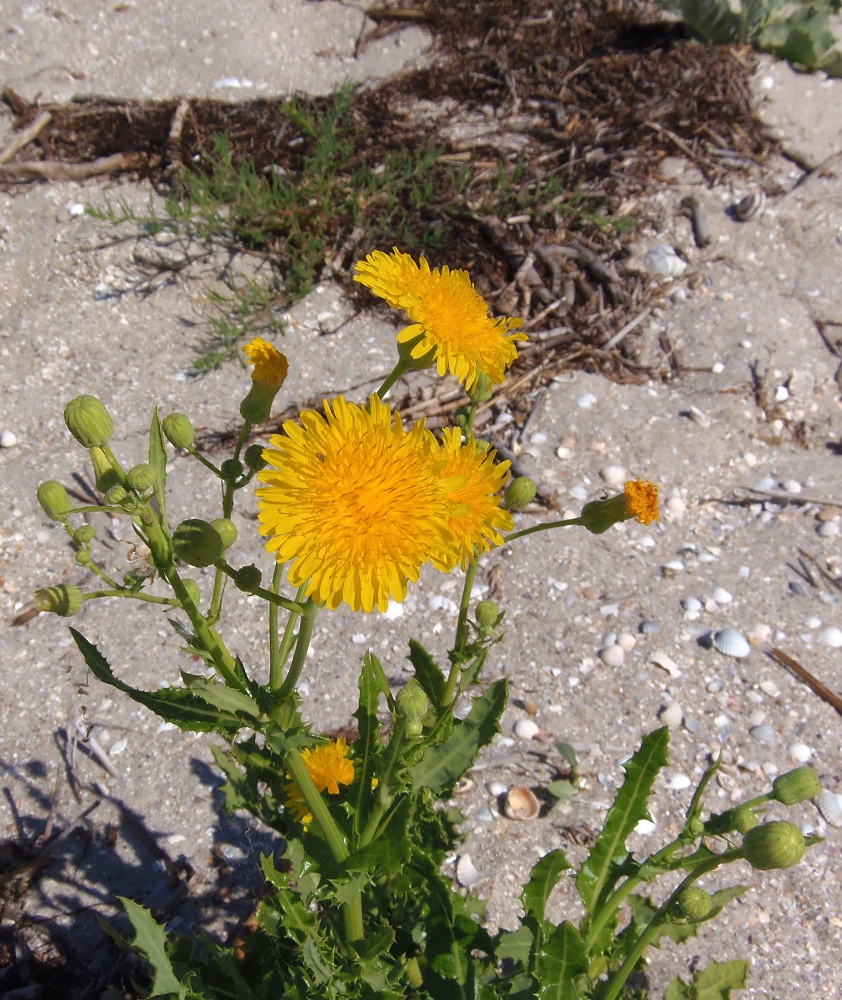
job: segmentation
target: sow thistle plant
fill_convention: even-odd
[[[465,271],[419,264],[396,249],[391,254],[375,251],[359,264],[357,278],[411,320],[398,335],[396,367],[364,406],[339,397],[284,424],[266,447],[246,444],[254,426],[265,422],[288,373],[287,358],[259,337],[245,347],[253,378],[239,409],[243,422],[231,456],[218,466],[197,450],[192,422],[182,413],[151,417],[148,461],[127,470],[109,445],[115,428],[105,406],[93,396],[78,396],[65,408],[66,427],[90,455],[101,502],[76,508],[59,482],[42,483],[37,496],[46,515],[63,525],[95,583],[87,592],[69,585],[48,586],[36,594],[37,608],[69,618],[89,600],[115,596],[164,606],[190,654],[212,669],[204,674],[181,671],[182,685],[143,691],[116,675],[103,653],[74,628],[71,632],[92,674],[183,729],[216,733],[225,743],[211,748],[224,776],[227,809],[244,810],[278,833],[277,852],[261,857],[266,886],[251,934],[232,947],[171,935],[137,904],[124,899],[139,949],[153,967],[149,995],[188,998],[419,998],[613,998],[632,995],[629,977],[661,939],[684,940],[746,890],[742,885],[711,892],[698,883],[713,870],[742,859],[761,871],[800,862],[809,841],[792,822],[758,818],[772,802],[789,806],[818,794],[817,773],[805,767],[778,778],[767,794],[706,817],[702,799],[719,763],[713,762],[699,782],[678,837],[647,857],[635,857],[626,846],[667,757],[668,730],[652,732],[625,765],[625,779],[585,861],[574,874],[561,849],[550,852],[536,863],[523,890],[519,929],[492,933],[482,925],[482,902],[455,889],[441,865],[458,840],[459,811],[446,806],[452,791],[496,733],[507,701],[507,680],[483,681],[483,666],[501,634],[504,613],[489,599],[472,607],[473,580],[483,554],[528,534],[576,525],[598,534],[631,517],[647,525],[659,517],[656,487],[632,480],[619,495],[587,503],[579,516],[516,529],[513,515],[535,496],[535,484],[523,477],[509,481],[509,465],[472,431],[476,409],[517,357],[520,320],[492,318]],[[345,606],[364,615],[403,598],[426,564],[443,573],[464,570],[464,585],[448,662],[442,665],[415,640],[408,647],[414,676],[395,693],[373,652],[361,659],[355,738],[330,739],[302,719],[301,680],[317,615]],[[436,436],[421,422],[406,426],[385,399],[389,387],[409,369],[433,366],[463,382],[469,401],[466,420]],[[188,517],[173,526],[167,504],[167,442],[198,460],[220,482],[221,516],[211,521]],[[268,677],[230,651],[224,637],[224,598],[232,588],[265,601],[269,646]],[[131,568],[118,580],[92,556],[93,528],[75,525],[83,512],[127,517],[148,556],[149,572]],[[237,534],[231,519],[237,492],[254,485],[270,568],[230,565],[227,554]],[[711,963],[688,984],[676,978],[667,998],[726,997],[745,982],[746,962]],[[546,901],[570,871],[585,915],[556,923],[547,918]],[[468,690],[473,694],[468,714],[456,716],[455,705]]]

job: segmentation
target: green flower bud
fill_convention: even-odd
[[[195,429],[187,416],[181,413],[172,413],[165,417],[162,423],[162,430],[167,440],[177,449],[188,449],[195,443]]]
[[[779,776],[773,781],[773,799],[787,806],[812,799],[821,793],[822,787],[820,779],[816,771],[811,767],[803,766]]]
[[[396,696],[396,713],[398,717],[404,719],[407,725],[407,732],[411,735],[421,735],[421,722],[428,713],[430,705],[426,694],[420,684],[415,678],[411,678],[401,689]]]
[[[756,813],[751,809],[747,807],[738,807],[733,811],[733,829],[743,835],[758,826],[760,822]]]
[[[120,506],[127,498],[129,494],[121,484],[117,484],[110,488],[105,495],[105,502],[110,506]]]
[[[224,478],[228,481],[232,481],[238,479],[243,473],[243,466],[238,460],[232,459],[227,459],[221,465],[220,470]]]
[[[261,585],[262,579],[262,575],[258,567],[253,564],[249,564],[237,570],[234,577],[234,584],[243,592],[249,594],[255,593]]]
[[[265,467],[267,463],[263,456],[263,446],[258,444],[252,444],[246,448],[243,456],[246,465],[250,472],[254,473],[260,471]]]
[[[185,578],[183,581],[184,586],[188,594],[194,605],[198,607],[201,601],[201,596],[199,587],[197,581],[191,578]]]
[[[535,497],[537,490],[535,482],[527,477],[521,476],[514,479],[505,490],[502,507],[511,511],[518,511],[524,509]]]
[[[698,816],[694,816],[687,824],[687,832],[693,837],[701,837],[705,832],[705,824]]]
[[[240,404],[239,410],[242,417],[246,422],[253,425],[265,423],[270,417],[272,405],[278,390],[263,382],[252,381],[249,391]]]
[[[710,817],[705,825],[705,829],[708,834],[716,836],[722,836],[735,831],[744,834],[758,825],[759,821],[753,810],[747,807],[736,807]]]
[[[743,853],[745,858],[755,869],[762,870],[785,869],[800,862],[806,851],[805,839],[798,827],[787,821],[771,821],[758,826],[748,831],[743,837]]]
[[[83,602],[83,595],[81,590],[73,585],[58,585],[39,589],[34,596],[34,605],[40,612],[51,612],[63,617],[70,617],[79,611]]]
[[[217,530],[209,523],[201,519],[191,518],[178,525],[173,533],[173,550],[176,557],[189,565],[200,567],[210,566],[221,556],[224,550],[223,542]]]
[[[67,404],[64,411],[65,423],[73,437],[86,448],[101,447],[106,446],[114,430],[113,421],[101,401],[92,395],[80,395]]]
[[[96,533],[95,529],[92,525],[84,524],[74,531],[72,536],[75,544],[80,547],[87,547],[94,538]]]
[[[421,346],[427,335],[422,332],[417,336],[405,341],[398,340],[398,352],[401,360],[406,368],[412,370],[422,370],[431,367],[436,360],[437,351],[435,347],[425,351]]]
[[[64,522],[71,508],[71,504],[65,487],[57,481],[51,480],[40,484],[37,491],[37,499],[47,517],[55,521]]]
[[[130,486],[136,493],[141,494],[146,493],[155,487],[157,480],[155,471],[151,465],[145,463],[134,466],[127,473],[127,480]]]
[[[691,920],[701,920],[709,914],[713,905],[712,897],[703,889],[694,885],[686,887],[679,895],[676,902],[683,916]]]
[[[477,604],[476,611],[476,619],[478,624],[484,628],[494,628],[498,623],[500,619],[500,612],[499,607],[494,601],[488,600],[482,600]]]
[[[104,451],[98,447],[90,448],[90,455],[94,471],[96,488],[100,493],[105,494],[114,486],[120,484],[120,478]]]
[[[236,541],[238,533],[236,528],[232,521],[226,518],[217,518],[210,522],[211,526],[218,532],[222,541],[224,550],[227,550]]]

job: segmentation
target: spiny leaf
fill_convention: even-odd
[[[164,927],[156,922],[148,910],[126,897],[118,897],[123,906],[136,934],[133,944],[146,957],[153,969],[154,978],[149,997],[156,997],[179,993],[181,988],[171,963],[166,953],[166,933]]]
[[[446,679],[444,673],[427,650],[417,640],[411,639],[409,643],[410,651],[409,658],[413,666],[416,678],[433,704],[437,707],[441,705],[446,687]]]
[[[149,464],[154,471],[156,480],[155,497],[157,501],[162,523],[166,525],[166,490],[167,456],[165,441],[157,407],[153,411],[153,415],[150,428],[148,459]]]
[[[186,687],[203,701],[212,706],[234,715],[244,715],[254,720],[258,718],[260,714],[259,706],[245,693],[225,686],[211,678],[195,675],[182,671],[181,675]]]
[[[574,978],[587,970],[587,964],[584,945],[578,931],[569,921],[565,921],[546,936],[539,958],[539,980],[541,984],[537,995],[540,1000],[578,1000],[579,994],[573,983]]]
[[[730,996],[732,990],[745,988],[748,974],[748,962],[743,960],[733,960],[721,963],[713,961],[701,972],[696,972],[692,986],[694,1000],[727,1000]]]
[[[557,849],[550,852],[540,859],[532,868],[529,879],[523,890],[521,898],[527,914],[540,924],[545,918],[545,906],[550,894],[557,884],[563,872],[571,868],[562,849]]]

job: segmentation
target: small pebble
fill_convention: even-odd
[[[759,684],[760,689],[768,696],[772,698],[778,698],[780,695],[780,688],[774,680],[762,680]]]
[[[569,447],[563,445],[556,449],[556,456],[564,460],[567,460],[573,457],[574,453],[573,449]]]
[[[805,624],[808,629],[815,629],[820,628],[822,623],[821,619],[814,617],[810,617],[806,619]]]
[[[681,517],[685,514],[687,509],[686,504],[682,498],[674,496],[668,499],[665,506],[667,511],[672,517],[677,519]]]
[[[521,719],[516,721],[513,727],[516,736],[522,739],[533,739],[540,731],[539,726],[531,719]]]
[[[623,665],[625,661],[625,651],[621,645],[611,645],[599,651],[598,655],[605,665],[611,667],[619,667]]]
[[[390,621],[395,620],[403,615],[404,612],[402,604],[394,600],[390,600],[386,610],[382,613],[382,617]]]
[[[817,519],[821,522],[837,521],[840,517],[839,509],[831,506],[823,506],[818,512]]]
[[[803,397],[811,395],[815,388],[815,377],[810,371],[802,370],[795,370],[791,372],[787,381],[787,387],[791,395]]]
[[[540,445],[546,443],[547,439],[547,435],[542,432],[536,432],[531,435],[530,439],[530,443],[534,445]]]
[[[18,443],[18,438],[12,431],[7,429],[2,431],[0,434],[0,447],[5,449],[15,447]]]
[[[789,583],[789,590],[797,596],[807,596],[807,590],[804,584],[798,580],[794,580]]]
[[[818,535],[823,538],[836,538],[840,533],[840,529],[839,524],[835,521],[825,521],[820,524],[817,530]]]
[[[776,402],[783,402],[789,399],[790,395],[789,389],[785,386],[778,386],[775,391],[774,398]]]
[[[525,696],[523,699],[523,706],[525,711],[531,716],[536,716],[538,712],[538,705],[534,698],[530,696]]]
[[[774,478],[770,476],[764,476],[755,483],[755,489],[761,492],[769,492],[775,489],[777,484]]]
[[[842,630],[834,626],[823,629],[818,636],[819,641],[823,642],[833,648],[842,648]]]
[[[638,627],[639,632],[644,635],[651,635],[656,634],[661,630],[658,621],[646,619],[641,621]]]
[[[366,641],[366,636],[361,633],[355,633],[351,638],[352,643],[357,644],[364,644]]]
[[[708,683],[707,688],[708,693],[718,693],[722,691],[724,686],[723,682],[718,678],[714,678]]]
[[[787,753],[791,760],[797,763],[806,763],[812,755],[812,750],[806,744],[799,742],[793,742],[787,748]]]
[[[758,726],[766,721],[766,712],[761,709],[755,709],[749,714],[748,719],[751,726]]]
[[[687,731],[692,734],[699,732],[701,725],[698,719],[692,718],[686,718],[684,721],[684,726]]]
[[[668,244],[658,244],[646,252],[644,256],[644,266],[649,272],[666,277],[675,277],[681,275],[687,269],[687,264],[676,253],[674,248]]]
[[[588,409],[594,406],[597,401],[597,397],[593,394],[588,392],[581,395],[576,401],[578,406],[583,409]]]
[[[488,792],[496,798],[505,794],[508,790],[508,786],[502,782],[496,781],[492,781],[487,784]]]
[[[458,858],[456,866],[456,873],[457,881],[464,887],[470,887],[480,881],[481,876],[475,867],[469,855],[465,854]]]
[[[588,496],[588,490],[586,486],[582,484],[576,484],[568,489],[568,494],[576,499],[582,500],[586,500]]]
[[[673,702],[661,709],[658,715],[658,719],[662,724],[672,728],[676,727],[681,723],[683,716],[682,708],[678,702]]]
[[[758,742],[769,745],[775,742],[775,733],[773,729],[770,725],[764,723],[752,727],[749,731],[749,735]]]
[[[800,482],[793,480],[787,480],[782,483],[782,487],[787,493],[794,494],[800,494],[803,488]]]
[[[600,470],[600,476],[605,483],[610,486],[619,486],[625,483],[628,477],[627,469],[620,465],[609,465]]]
[[[123,737],[115,741],[110,747],[108,752],[109,756],[116,756],[123,752],[127,746],[127,738]]]
[[[754,627],[749,633],[750,640],[754,643],[761,643],[768,642],[770,639],[773,631],[769,625],[760,623],[754,626]]]
[[[716,603],[720,605],[730,603],[733,599],[732,594],[723,588],[721,587],[716,587],[711,596]]]
[[[669,778],[667,781],[667,786],[670,790],[679,791],[688,788],[691,784],[691,780],[686,774],[678,773]]]

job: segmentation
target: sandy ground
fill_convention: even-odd
[[[620,385],[578,372],[558,379],[546,392],[522,443],[521,458],[566,509],[576,510],[623,470],[660,484],[664,519],[648,529],[632,523],[603,535],[534,536],[490,556],[479,586],[497,580],[508,628],[489,676],[509,676],[513,698],[499,737],[461,801],[470,830],[466,844],[493,922],[511,926],[520,883],[539,854],[562,845],[580,859],[582,838],[599,825],[628,753],[669,707],[672,764],[658,784],[651,831],[635,843],[648,851],[669,838],[710,755],[722,749],[725,766],[712,791],[711,809],[764,791],[773,777],[807,755],[829,790],[842,793],[842,721],[836,711],[765,655],[772,646],[783,649],[837,691],[842,689],[842,651],[831,643],[842,625],[838,586],[804,564],[839,574],[842,474],[838,337],[842,337],[842,163],[809,176],[782,157],[757,178],[770,193],[764,213],[741,225],[725,212],[749,187],[708,190],[683,160],[667,162],[663,188],[637,207],[641,253],[658,242],[681,247],[691,264],[644,330],[644,348],[655,356],[662,331],[680,351],[687,372],[673,384]],[[26,835],[38,833],[51,812],[62,827],[99,799],[85,838],[71,835],[24,905],[33,912],[55,916],[80,943],[95,934],[91,913],[113,914],[118,893],[147,903],[167,885],[153,842],[194,867],[187,920],[218,912],[222,856],[236,883],[246,883],[264,838],[243,819],[225,820],[206,737],[182,734],[90,680],[62,622],[49,616],[8,628],[39,585],[85,579],[62,535],[47,523],[33,497],[40,480],[87,471],[60,418],[65,401],[82,391],[101,395],[118,423],[114,447],[129,465],[142,459],[151,407],[187,412],[199,428],[224,429],[246,386],[247,374],[232,365],[201,380],[188,379],[208,275],[196,270],[144,296],[134,239],[104,248],[111,235],[77,208],[122,196],[142,207],[149,192],[122,184],[32,186],[0,193],[0,431],[12,432],[0,457],[0,643],[5,670],[0,757],[8,793],[0,831],[15,836],[14,806]],[[66,98],[79,91],[143,97],[195,93],[282,93],[297,87],[323,92],[342,81],[390,73],[423,52],[423,34],[410,29],[352,59],[362,15],[351,5],[248,2],[231,22],[229,5],[102,4],[70,0],[62,6],[7,4],[2,12],[1,80],[28,97]],[[797,1000],[842,996],[841,834],[809,803],[793,811],[803,829],[827,837],[797,869],[761,879],[746,868],[727,877],[756,887],[695,941],[651,956],[653,996],[697,958],[751,958],[750,996]],[[375,650],[396,685],[407,677],[406,639],[413,634],[442,654],[454,626],[458,583],[430,573],[421,579],[395,618],[341,612],[320,618],[303,688],[309,716],[324,728],[346,724],[354,708],[356,670],[366,647]],[[292,310],[282,347],[291,361],[284,403],[355,385],[357,398],[392,365],[395,328],[378,313],[355,317],[330,334],[352,311],[329,282]],[[842,84],[800,75],[768,60],[755,78],[758,109],[783,136],[785,148],[816,165],[842,148]],[[107,653],[116,671],[141,687],[172,682],[180,664],[179,643],[158,611],[88,603],[73,623]],[[551,773],[530,751],[549,751],[555,738],[574,744],[581,757],[585,787],[565,809],[533,823],[502,818],[489,783],[545,785]],[[259,676],[266,656],[261,608],[235,597],[225,631],[229,643]],[[215,488],[202,470],[180,457],[173,462],[173,515],[214,515]],[[67,736],[83,718],[111,760],[114,776],[77,750],[78,802],[67,780]],[[253,495],[236,514],[241,533],[231,561],[268,563],[255,530]],[[715,239],[698,251],[678,204],[690,192],[702,199]],[[746,659],[725,658],[703,639],[725,625],[740,630],[753,644]],[[131,554],[126,524],[102,525],[100,554],[117,566]],[[636,639],[620,664],[606,665],[598,652],[625,632]],[[512,731],[526,704],[546,737],[524,742]]]

